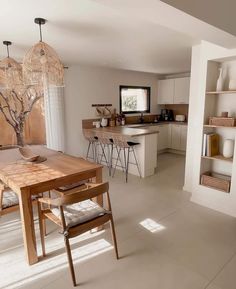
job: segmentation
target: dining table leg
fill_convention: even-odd
[[[22,226],[24,245],[26,257],[28,264],[31,265],[37,263],[38,261],[36,242],[34,223],[31,196],[29,189],[22,189],[20,194],[19,197],[20,210]]]

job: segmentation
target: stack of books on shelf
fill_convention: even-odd
[[[202,154],[203,156],[212,157],[218,155],[219,155],[219,135],[215,133],[205,133],[203,137],[203,145]]]

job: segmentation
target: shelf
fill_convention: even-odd
[[[200,181],[200,185],[211,188],[212,189],[225,192],[228,193],[230,192],[231,182],[231,176],[227,175],[222,175],[224,174],[213,172],[209,172],[209,171],[202,174],[201,175]]]
[[[199,184],[199,185],[204,187],[207,188],[221,192],[223,192],[229,194],[230,192],[229,190],[229,192],[224,190],[218,189],[214,187],[208,186],[203,184]]]
[[[209,95],[224,94],[231,94],[236,93],[236,90],[233,90],[229,91],[208,91],[205,93]]]
[[[233,127],[227,126],[223,126],[209,125],[204,125],[204,127],[209,128],[223,128],[232,129],[236,129],[236,126],[231,126]]]
[[[222,161],[231,162],[232,163],[233,162],[233,158],[226,158],[222,155],[217,155],[215,156],[210,157],[206,156],[202,156],[203,159],[218,160]]]

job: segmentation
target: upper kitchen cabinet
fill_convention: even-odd
[[[190,83],[190,79],[189,77],[185,77],[183,78],[178,78],[174,80],[174,104],[188,104],[189,102]]]
[[[172,104],[174,100],[174,79],[166,79],[164,80],[159,80],[158,83],[158,98],[157,100],[158,104]]]
[[[158,82],[158,96],[157,103],[160,104],[188,104],[189,102],[190,77],[185,77],[183,78],[170,79],[160,80]]]

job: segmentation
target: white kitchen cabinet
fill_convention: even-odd
[[[189,102],[190,83],[190,79],[189,77],[185,77],[183,78],[179,78],[175,79],[174,97],[174,104],[188,104]]]
[[[184,151],[186,150],[187,134],[187,126],[185,125],[171,124],[171,149]]]
[[[181,142],[181,125],[177,125],[173,124],[171,126],[171,148],[176,150],[180,150]]]
[[[158,147],[158,151],[160,151],[166,149],[170,147],[170,130],[169,132],[170,127],[169,124],[164,124],[162,125],[158,125],[158,132],[159,130],[158,137],[157,145]]]
[[[158,83],[158,96],[157,103],[160,104],[173,104],[174,98],[174,79],[166,79],[164,80],[159,80]]]
[[[151,130],[153,130],[158,131],[157,138],[157,151],[160,152],[169,149],[171,149],[179,151],[186,151],[187,135],[187,125],[182,124],[170,123],[159,124],[154,126],[150,126],[144,127]]]
[[[180,150],[185,151],[186,151],[187,141],[187,126],[183,125],[181,127],[181,131],[180,146]]]
[[[160,104],[188,104],[189,102],[190,79],[190,77],[184,77],[182,78],[171,79],[159,80],[158,83],[158,92],[157,103]]]

